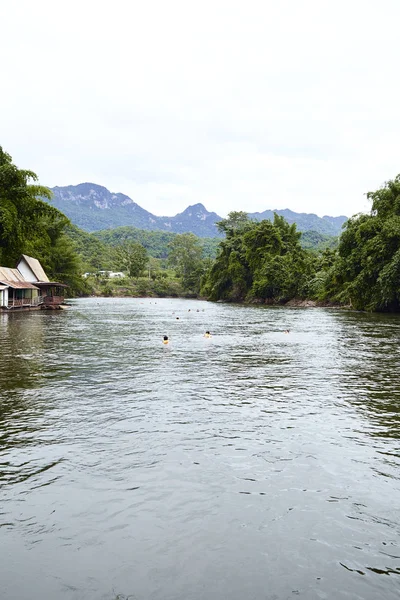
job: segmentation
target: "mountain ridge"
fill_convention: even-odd
[[[276,213],[284,217],[289,224],[296,223],[298,231],[308,231],[312,230],[323,234],[332,235],[339,235],[343,224],[349,219],[345,216],[337,216],[339,217],[326,216],[320,217],[314,213],[297,213],[289,209],[283,209],[269,210],[269,209],[262,212],[248,213],[250,218],[258,220],[268,219],[273,221],[273,214]]]
[[[131,226],[141,229],[153,231],[169,231],[175,233],[191,232],[200,237],[221,237],[215,223],[223,219],[217,213],[208,211],[201,202],[189,206],[184,210],[174,216],[156,216],[139,205],[130,197],[122,193],[112,193],[104,186],[88,182],[75,185],[50,187],[54,197],[49,202],[67,216],[73,224],[89,232],[115,228],[122,226]],[[334,217],[329,216],[319,217],[312,213],[297,213],[288,209],[272,210],[268,209],[262,212],[248,213],[250,218],[257,220],[267,219],[272,220],[274,213],[281,215],[290,223],[296,223],[299,232],[313,230],[320,233],[334,236],[339,235],[343,224],[348,218],[344,216]]]

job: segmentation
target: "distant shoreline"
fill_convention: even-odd
[[[224,304],[235,304],[247,306],[258,305],[275,307],[322,308],[352,309],[351,305],[344,305],[327,301],[322,301],[307,299],[292,299],[284,303],[267,299],[255,299],[247,301],[233,301],[221,300],[213,301],[206,298],[194,294],[190,295],[171,296],[171,295],[160,296],[154,295],[151,296],[147,295],[137,295],[115,294],[111,295],[100,294],[90,295],[79,296],[79,298],[116,298],[120,299],[123,298],[130,299],[134,298],[139,299],[175,299],[194,300]]]

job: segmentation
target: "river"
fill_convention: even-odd
[[[305,600],[391,600],[400,597],[400,316],[374,315],[329,309],[249,307],[175,299],[89,299],[76,300],[63,312],[0,313],[0,598],[7,600]],[[209,340],[202,336],[207,328],[214,335]],[[169,335],[170,344],[162,345],[162,335]]]

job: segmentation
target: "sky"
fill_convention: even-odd
[[[335,216],[367,212],[371,206],[364,193],[377,189],[400,172],[399,0],[107,0],[34,0],[0,0],[0,144],[18,166],[37,172],[40,182],[51,187],[93,182],[127,195],[153,214],[171,216],[198,202],[223,217],[233,210],[257,211],[288,208],[295,211]]]

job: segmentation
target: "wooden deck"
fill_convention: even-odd
[[[55,308],[60,306],[64,301],[64,296],[39,296],[35,298],[19,298],[17,299],[9,298],[7,309],[34,308],[40,307],[47,308]]]

